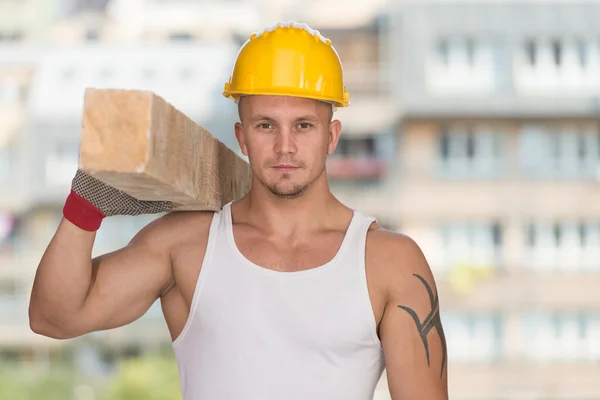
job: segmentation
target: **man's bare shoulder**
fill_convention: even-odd
[[[370,226],[367,238],[367,246],[380,265],[397,270],[411,263],[415,258],[419,258],[422,254],[419,246],[412,238],[405,234],[391,231],[384,228],[374,222]]]
[[[393,232],[385,229],[373,222],[370,228],[367,238],[367,265],[377,276],[380,281],[385,283],[387,293],[396,295],[403,293],[409,295],[414,289],[419,290],[419,280],[423,279],[431,286],[435,285],[431,269],[419,245],[412,238],[405,234]]]
[[[147,246],[156,250],[162,249],[163,250],[172,249],[180,245],[205,240],[214,214],[212,211],[179,211],[166,214],[158,218],[151,222],[138,232],[129,244]]]

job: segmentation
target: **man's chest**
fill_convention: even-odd
[[[321,267],[331,261],[336,255],[339,250],[343,237],[337,234],[323,234],[312,237],[295,240],[269,240],[240,232],[235,238],[235,246],[245,259],[259,267],[284,273],[314,269]]]
[[[339,235],[322,235],[287,246],[281,243],[255,238],[241,234],[235,236],[235,243],[238,250],[243,257],[257,268],[279,272],[283,274],[311,270],[317,270],[325,266],[334,259],[340,249],[343,238]],[[191,306],[199,275],[203,273],[202,268],[205,259],[212,258],[207,256],[205,246],[191,244],[180,248],[173,258],[173,268],[177,286],[182,299],[181,306],[185,305],[188,310]],[[363,288],[365,296],[377,326],[382,318],[386,304],[386,296],[383,289],[385,278],[373,264],[374,260],[360,260],[356,258],[347,258],[344,262],[353,264],[352,268],[364,268],[366,281]],[[226,292],[234,289],[236,282],[236,276],[231,276],[229,281],[225,280],[219,283],[219,287]],[[339,312],[349,312],[341,304]],[[304,294],[305,298],[312,295],[308,289]],[[274,291],[273,296],[277,294],[284,295],[286,291],[280,292]],[[360,274],[356,273],[356,279],[360,282]],[[337,290],[336,286],[332,284],[331,291]],[[222,246],[219,251],[223,251]]]

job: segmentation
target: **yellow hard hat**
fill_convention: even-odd
[[[224,87],[223,96],[237,100],[240,95],[273,95],[311,98],[332,103],[336,107],[345,107],[349,105],[349,95],[343,81],[343,73],[341,61],[330,40],[325,38],[318,32],[303,24],[290,22],[277,24],[252,35],[242,47],[236,59],[232,75]]]

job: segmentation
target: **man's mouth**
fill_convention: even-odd
[[[297,169],[298,167],[293,165],[285,164],[281,164],[271,167],[279,171],[292,171]]]

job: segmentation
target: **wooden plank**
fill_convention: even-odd
[[[249,164],[204,129],[157,95],[146,91],[107,89],[87,89],[85,93],[83,122],[80,151],[79,168],[111,186],[121,190],[140,200],[172,201],[176,210],[220,210],[227,202],[241,198],[250,189],[251,171]]]

